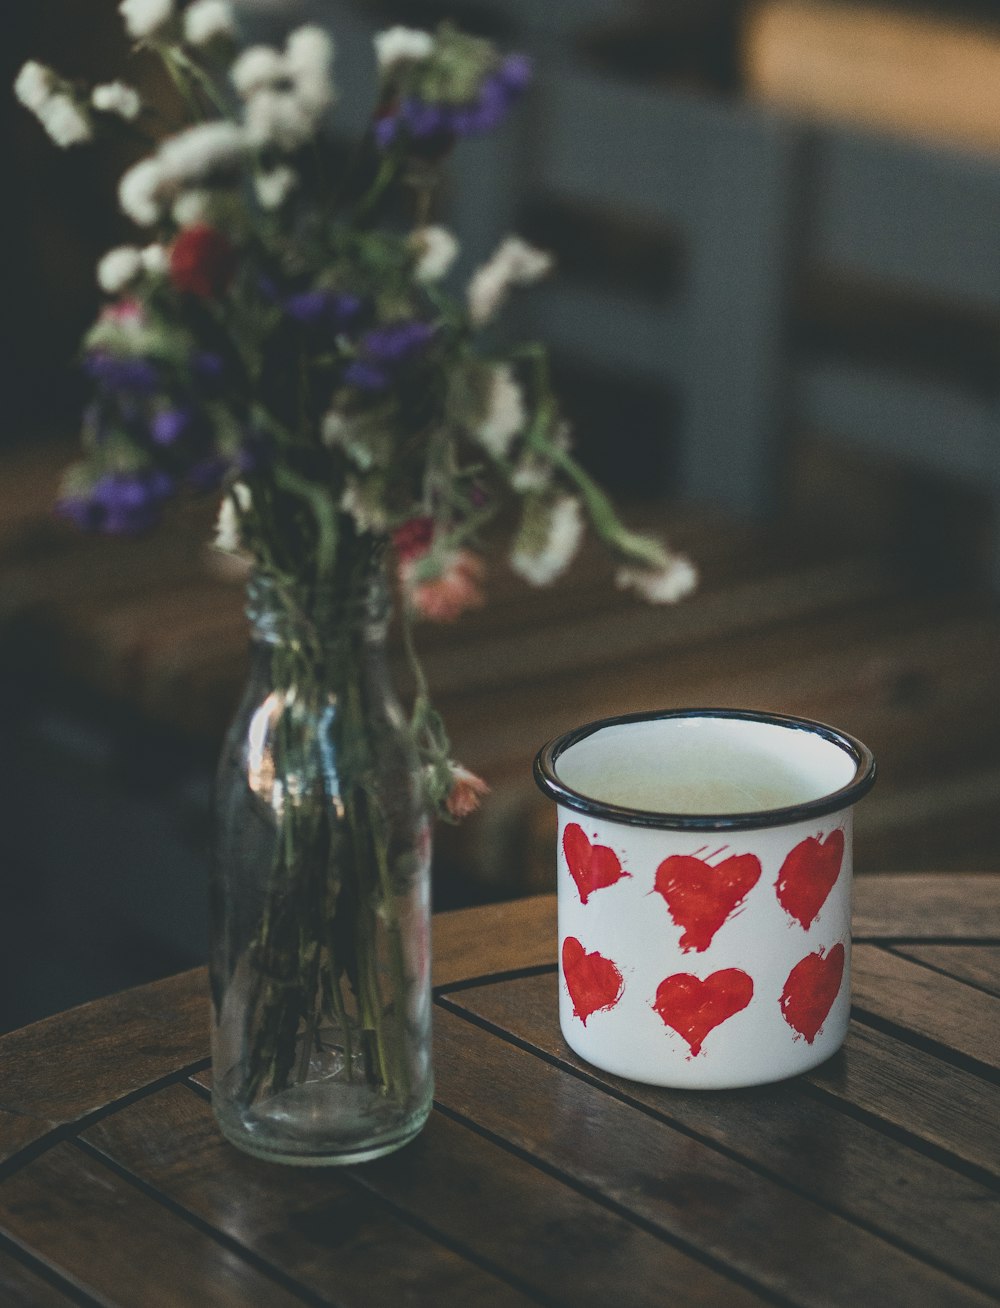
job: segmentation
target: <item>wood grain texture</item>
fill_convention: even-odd
[[[1000,1038],[984,1038],[988,1032],[1000,1033],[1000,999],[875,946],[860,944],[852,950],[852,999],[855,1007],[889,1022],[911,1034],[927,1039],[996,1070],[1000,1070]]]
[[[739,1271],[757,1288],[807,1306],[863,1301],[877,1282],[880,1304],[911,1308],[914,1303],[985,1304],[991,1300],[835,1214],[721,1152],[629,1107],[606,1093],[451,1013],[443,1010],[435,1016],[436,1102],[577,1184],[599,1194],[666,1235]]]
[[[556,929],[556,897],[551,895],[435,915],[433,922],[432,980],[435,986],[445,986],[480,976],[554,962],[557,948]]]
[[[1000,996],[1000,946],[942,945],[898,945],[892,947],[892,952],[921,963],[930,968]]]
[[[939,939],[1000,940],[1000,877],[995,874],[950,874],[946,876],[929,874],[913,875],[905,874],[855,878],[854,927],[855,939]]]
[[[374,1296],[397,1305],[475,1302],[504,1308],[526,1301],[515,1288],[427,1235],[400,1220],[354,1181],[365,1169],[293,1169],[261,1164],[236,1150],[220,1137],[208,1103],[189,1087],[175,1084],[140,1100],[91,1127],[82,1137],[119,1165],[189,1212],[318,1294],[332,1293],[341,1308],[369,1308]],[[420,1168],[428,1147],[420,1145],[420,1158],[413,1157],[413,1146],[397,1155],[404,1169]]]
[[[70,1308],[74,1301],[35,1272],[4,1251],[0,1250],[0,1302],[7,1308]]]
[[[13,1150],[35,1141],[0,1186],[0,1303],[62,1305],[65,1301],[159,1308],[333,1303],[342,1308],[431,1308],[453,1303],[502,1308],[526,1302],[597,1308],[619,1301],[650,1308],[665,1302],[739,1308],[761,1301],[807,1306],[865,1304],[877,1285],[880,1308],[993,1304],[1000,1295],[995,1233],[1000,1159],[990,1050],[1000,998],[942,968],[973,969],[969,944],[885,943],[896,929],[885,908],[906,881],[903,941],[915,923],[934,921],[929,940],[965,939],[968,908],[942,878],[860,878],[860,913],[874,933],[856,949],[858,1017],[840,1054],[795,1082],[726,1093],[671,1092],[599,1074],[568,1052],[558,1031],[554,896],[443,915],[435,920],[437,1110],[416,1142],[388,1158],[342,1170],[280,1168],[247,1157],[222,1141],[203,1095],[182,1077],[207,1050],[206,977],[200,970],[91,1005],[0,1039],[0,1128]],[[997,877],[962,877],[987,924]],[[65,1294],[34,1271],[40,1264],[67,1286]],[[989,978],[996,950],[990,947],[981,966]]]
[[[997,1089],[977,1076],[879,1031],[854,1022],[840,1053],[805,1076],[811,1085],[840,1102],[932,1146],[994,1178],[1000,1178],[1000,1135],[996,1128]]]
[[[625,1290],[630,1308],[662,1308],[665,1284],[675,1302],[691,1305],[748,1305],[762,1300],[714,1269],[698,1263],[659,1238],[462,1125],[435,1113],[409,1158],[398,1153],[357,1172],[362,1183],[449,1238],[502,1266],[516,1249],[517,1274],[533,1290],[550,1301],[597,1308],[615,1302]]]
[[[558,1024],[558,977],[553,973],[490,984],[459,992],[447,999],[448,1007],[473,1015],[628,1099],[745,1159],[773,1177],[941,1265],[962,1278],[974,1280],[981,1288],[1000,1294],[1000,1264],[996,1256],[995,1224],[1000,1194],[841,1111],[827,1100],[805,1092],[798,1080],[745,1090],[707,1094],[663,1089],[625,1080],[595,1068],[576,1056],[563,1040]]]
[[[7,1157],[28,1142],[32,1128],[28,1123],[37,1123],[36,1138],[52,1128],[75,1120],[207,1056],[209,1028],[207,986],[204,969],[197,969],[75,1008],[4,1036],[0,1042],[0,1064],[3,1068],[0,1110],[0,1155]]]
[[[72,1144],[64,1141],[8,1178],[0,1192],[0,1230],[103,1304],[124,1308],[174,1308],[192,1302],[192,1287],[197,1287],[197,1301],[217,1308],[290,1308],[301,1300],[94,1160]]]

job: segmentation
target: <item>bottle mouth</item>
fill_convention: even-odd
[[[850,808],[871,789],[876,777],[876,762],[869,748],[847,733],[813,720],[785,715],[724,708],[668,709],[607,718],[574,728],[545,745],[534,760],[534,778],[542,791],[561,805],[593,817],[631,826],[690,831],[733,831],[790,825]]]

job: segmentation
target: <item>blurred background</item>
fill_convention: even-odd
[[[553,890],[555,818],[530,781],[531,758],[545,739],[594,716],[674,705],[739,705],[803,714],[849,729],[877,752],[882,779],[857,813],[857,871],[996,870],[1000,864],[1000,408],[1000,14],[991,3],[790,0],[477,0],[473,3],[257,0],[240,7],[255,34],[290,15],[329,24],[339,43],[337,131],[356,132],[372,105],[370,33],[396,22],[429,27],[446,17],[535,57],[537,85],[510,126],[456,151],[444,213],[462,241],[467,270],[513,229],[556,253],[560,275],[524,300],[516,328],[548,342],[583,462],[613,490],[633,522],[662,529],[700,565],[701,591],[677,609],[642,609],[615,590],[597,549],[588,549],[552,592],[527,592],[495,554],[489,607],[454,627],[423,633],[428,673],[460,759],[493,786],[483,811],[437,838],[435,896],[439,909]],[[5,93],[4,381],[0,457],[0,1030],[204,960],[213,762],[246,671],[240,582],[220,575],[205,550],[215,505],[195,506],[141,542],[83,538],[50,516],[60,471],[72,457],[83,390],[74,362],[78,339],[99,306],[93,266],[105,249],[132,237],[113,200],[116,179],[133,155],[52,148],[37,123]],[[44,0],[4,12],[3,74],[8,85],[29,56],[91,81],[123,76],[155,99],[170,96],[147,61],[130,56],[112,0]]]

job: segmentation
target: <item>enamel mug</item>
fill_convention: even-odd
[[[600,1069],[641,1082],[687,1089],[735,1088],[780,1080],[808,1070],[831,1056],[845,1040],[850,1008],[852,807],[875,783],[875,761],[866,746],[839,730],[806,719],[732,709],[680,709],[606,719],[573,729],[545,746],[535,759],[535,781],[558,804],[558,912],[561,1031],[573,1052]]]

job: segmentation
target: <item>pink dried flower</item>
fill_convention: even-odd
[[[145,324],[146,318],[144,306],[139,300],[129,297],[107,305],[103,306],[100,313],[100,321],[111,323],[121,327],[140,327]]]
[[[484,598],[481,586],[484,570],[482,560],[469,551],[461,550],[451,555],[441,572],[435,577],[423,581],[415,579],[415,562],[401,564],[400,574],[411,608],[423,618],[438,622],[453,622],[466,610],[483,606]]]
[[[482,797],[489,793],[490,788],[485,781],[461,765],[451,764],[452,786],[446,800],[446,808],[451,817],[458,819],[465,818],[479,807]]]
[[[434,528],[433,518],[423,516],[410,519],[392,532],[392,539],[401,565],[424,556],[429,550],[432,542]]]

